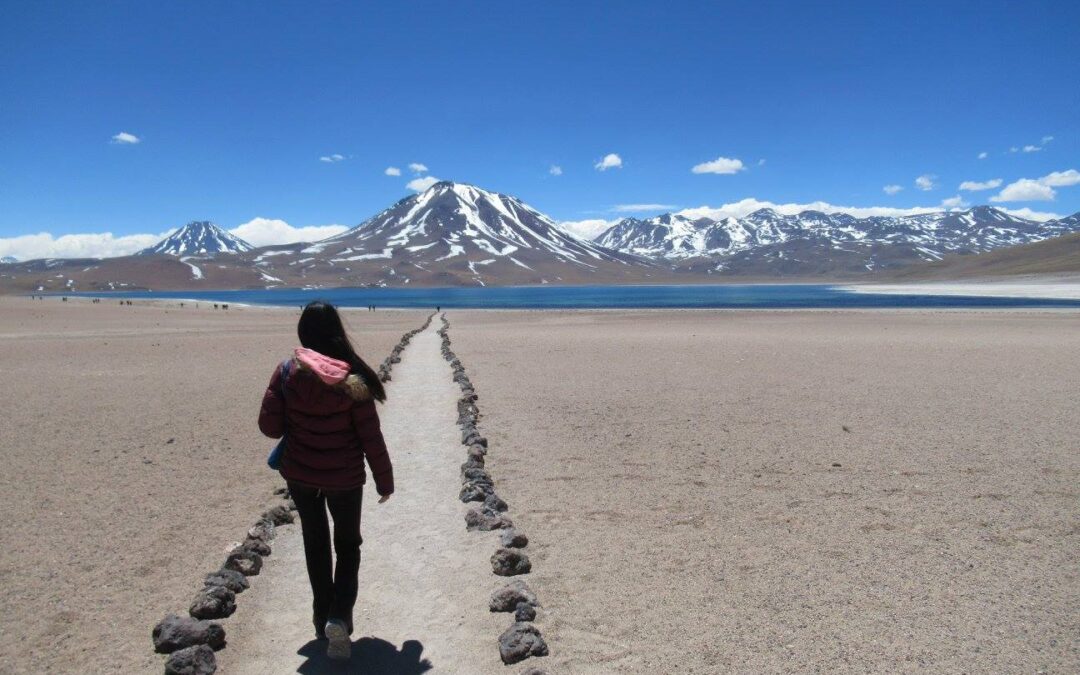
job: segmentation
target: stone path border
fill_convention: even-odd
[[[500,530],[500,546],[491,557],[492,572],[498,576],[513,577],[530,573],[533,567],[526,551],[529,537],[516,529],[507,514],[510,506],[495,492],[494,481],[484,466],[490,445],[478,428],[480,413],[476,402],[479,397],[460,360],[450,348],[449,323],[444,313],[441,317],[442,325],[438,333],[441,338],[441,352],[452,368],[454,382],[459,385],[462,395],[457,402],[458,424],[461,428],[461,443],[467,447],[466,461],[461,465],[462,486],[459,498],[464,503],[479,503],[465,514],[466,528],[471,531]],[[530,657],[547,656],[549,649],[534,621],[539,603],[535,595],[523,580],[516,579],[493,592],[489,604],[490,612],[512,612],[515,620],[497,639],[501,658],[506,665],[517,663]],[[522,675],[544,675],[544,671],[530,667]]]
[[[263,512],[247,533],[245,539],[229,553],[222,567],[206,575],[203,588],[197,592],[186,617],[169,612],[153,629],[151,635],[156,652],[168,654],[164,667],[166,675],[212,675],[217,669],[215,651],[226,647],[224,627],[211,620],[226,618],[235,612],[237,595],[250,587],[249,577],[257,576],[262,569],[263,557],[271,555],[270,543],[278,526],[295,523],[295,507],[285,486],[273,491],[284,501]],[[432,312],[421,327],[406,332],[379,367],[378,376],[382,382],[390,381],[393,366],[401,360],[400,356],[414,336],[427,329],[436,314]]]

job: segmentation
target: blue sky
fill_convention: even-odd
[[[4,3],[0,31],[0,237],[97,233],[157,235],[192,219],[210,219],[231,229],[260,217],[291,227],[354,225],[410,193],[407,182],[425,176],[464,181],[520,197],[560,221],[612,220],[620,205],[656,205],[634,213],[767,202],[904,209],[970,202],[1067,215],[1080,210],[1080,61],[1074,45],[1080,2],[721,3],[717,2],[161,3]],[[960,190],[961,183],[998,181],[996,188]],[[427,172],[410,172],[409,163],[424,164]]]

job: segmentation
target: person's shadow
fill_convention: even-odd
[[[332,661],[326,655],[326,640],[311,640],[296,652],[307,659],[296,671],[304,675],[318,675],[326,673],[355,673],[397,675],[419,675],[434,668],[428,658],[422,658],[423,646],[418,640],[406,640],[399,651],[392,643],[378,638],[364,637],[352,643],[351,657],[349,661]]]

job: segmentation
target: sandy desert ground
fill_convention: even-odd
[[[519,527],[529,535],[534,571],[529,580],[545,606],[538,620],[553,654],[537,663],[554,673],[891,671],[982,672],[1076,672],[1080,667],[1080,429],[1075,404],[1080,373],[1080,313],[1061,311],[847,311],[459,312],[449,312],[453,344],[479,391],[483,430],[492,442],[488,465]],[[161,658],[151,652],[149,629],[165,612],[185,609],[194,590],[270,498],[277,477],[262,465],[269,444],[254,428],[259,395],[275,362],[293,345],[295,311],[134,306],[0,298],[0,363],[3,369],[2,485],[0,670],[11,672],[160,672]],[[377,362],[403,332],[423,322],[422,312],[350,313],[362,353]]]
[[[1080,312],[702,312],[451,312],[453,343],[478,388],[484,428],[492,443],[488,465],[531,543],[532,585],[547,608],[538,623],[552,647],[551,673],[653,672],[1077,672],[1080,668],[1080,433],[1076,404],[1080,379]]]
[[[204,574],[220,566],[231,543],[240,540],[282,481],[263,464],[272,443],[260,435],[255,424],[261,395],[273,368],[295,344],[296,310],[194,307],[136,302],[131,308],[108,301],[0,298],[0,406],[4,417],[0,435],[2,522],[0,529],[0,599],[5,609],[0,628],[0,673],[161,672],[162,658],[153,653],[149,630],[168,611],[184,613]],[[404,332],[422,324],[426,312],[351,312],[346,316],[362,356],[378,364]]]

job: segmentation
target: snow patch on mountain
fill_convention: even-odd
[[[153,246],[140,251],[138,255],[169,255],[178,257],[187,256],[211,256],[224,253],[241,253],[254,249],[252,245],[208,221],[192,221]]]
[[[692,218],[685,214],[666,214],[646,219],[624,218],[600,234],[595,241],[605,247],[631,254],[674,261],[695,258],[727,258],[768,248],[775,253],[810,244],[821,250],[854,252],[844,246],[859,245],[863,251],[873,247],[902,245],[923,260],[937,260],[949,253],[978,253],[1000,247],[1033,242],[1080,229],[1077,216],[1044,222],[1017,217],[994,207],[980,206],[963,211],[945,211],[913,215],[856,217],[849,214],[808,210],[788,216],[769,208],[759,209],[742,218],[727,217],[717,221],[708,217]]]

